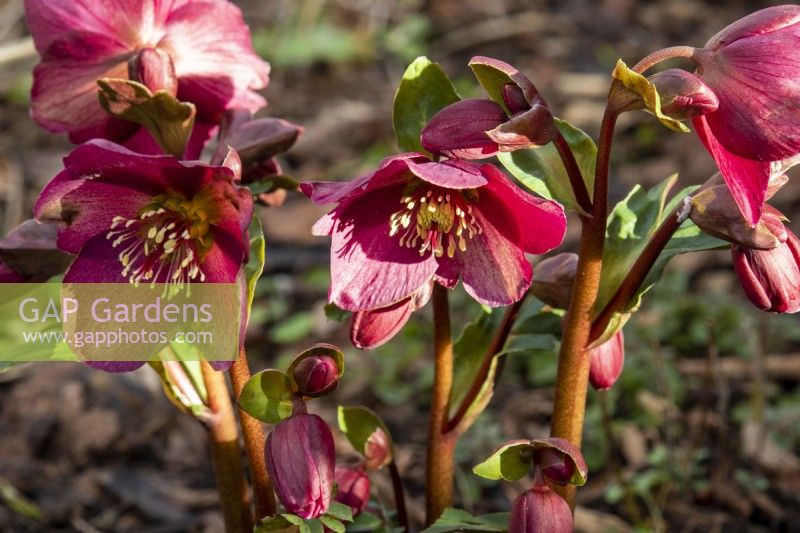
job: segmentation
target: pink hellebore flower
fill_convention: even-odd
[[[608,340],[602,344],[590,350],[589,354],[590,358],[590,383],[597,390],[609,390],[615,383],[623,370],[624,362],[624,337],[621,329]]]
[[[386,341],[401,327],[413,310],[426,303],[433,280],[451,289],[461,279],[467,292],[478,301],[489,306],[507,305],[520,299],[531,284],[532,269],[524,253],[544,253],[559,245],[565,235],[566,221],[563,209],[558,203],[537,198],[519,190],[497,167],[458,160],[432,161],[419,153],[408,153],[384,159],[376,170],[347,183],[323,182],[301,184],[303,192],[320,205],[337,204],[334,209],[314,225],[314,235],[332,235],[330,302],[354,314],[352,337],[358,347],[374,347]]]
[[[64,276],[64,282],[121,283],[169,283],[180,287],[190,283],[233,283],[237,280],[250,252],[247,230],[252,214],[252,198],[248,190],[237,186],[240,166],[236,152],[232,151],[222,166],[213,166],[197,161],[180,161],[170,156],[150,156],[138,154],[109,141],[96,139],[77,147],[64,159],[64,169],[45,186],[34,207],[34,217],[41,221],[58,223],[57,244],[62,251],[77,255]],[[144,364],[137,362],[112,365],[111,370],[129,370]]]
[[[265,88],[268,82],[269,65],[257,56],[252,47],[249,30],[238,7],[225,0],[112,0],[101,2],[82,0],[25,0],[25,8],[29,29],[43,61],[34,69],[31,113],[35,121],[48,130],[56,133],[67,132],[72,142],[79,143],[95,137],[106,138],[120,142],[130,141],[130,146],[139,149],[155,146],[146,131],[134,124],[109,117],[99,104],[97,78],[129,78],[129,60],[134,75],[153,90],[164,89],[176,94],[179,100],[193,102],[197,107],[196,135],[189,147],[197,154],[224,110],[236,107],[255,111],[265,106],[267,101],[254,91]],[[178,87],[170,80],[173,69]]]
[[[695,51],[693,58],[698,65],[696,75],[717,97],[719,104],[715,111],[693,119],[694,125],[703,143],[714,158],[742,213],[752,226],[760,219],[770,173],[770,162],[783,160],[800,152],[800,5],[784,5],[767,8],[745,17],[725,28],[707,42],[704,48]]]
[[[338,489],[335,497],[336,501],[350,507],[352,513],[354,517],[362,513],[369,503],[371,482],[369,478],[362,468],[348,466],[336,466],[335,471],[335,479]]]
[[[760,250],[733,245],[732,249],[733,263],[741,284],[747,296],[754,305],[762,310],[780,313],[795,313],[800,311],[800,239],[787,228],[787,239],[770,250]]]
[[[545,483],[541,482],[519,495],[513,504],[509,519],[508,533],[573,533],[573,518],[571,509],[564,499],[548,487]]]

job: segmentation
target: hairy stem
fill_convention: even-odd
[[[526,294],[520,300],[514,303],[507,308],[501,323],[492,340],[485,354],[480,367],[470,387],[459,406],[456,412],[447,424],[447,432],[455,431],[464,418],[470,406],[478,396],[486,380],[490,370],[492,362],[496,354],[502,349],[506,342],[524,301]]]
[[[688,46],[675,46],[662,49],[652,53],[641,60],[631,69],[638,73],[643,73],[650,68],[668,59],[680,57],[683,58],[693,58],[697,50],[696,48]]]
[[[238,438],[238,430],[228,387],[223,373],[215,371],[207,361],[201,361],[202,374],[207,393],[208,405],[213,413],[206,425],[211,451],[211,457],[227,533],[243,533],[252,531],[253,523],[243,470]]]
[[[398,522],[405,532],[409,533],[409,525],[405,500],[405,496],[402,481],[396,462],[393,459],[388,466],[391,478],[395,502],[395,506],[397,513]]]
[[[577,270],[569,307],[566,314],[564,331],[559,356],[551,430],[552,436],[567,439],[580,448],[584,419],[590,361],[586,351],[589,340],[593,307],[597,297],[601,275],[606,226],[608,195],[608,179],[610,152],[615,124],[618,114],[607,108],[603,118],[599,140],[591,217],[581,217],[582,225]],[[566,500],[574,507],[574,487],[570,486],[561,491]]]
[[[643,283],[665,246],[686,218],[688,214],[688,206],[685,200],[671,213],[665,219],[657,229],[644,249],[638,257],[610,300],[594,320],[591,327],[589,343],[600,337],[608,326],[613,315],[626,307]]]
[[[574,195],[578,204],[585,213],[592,213],[592,203],[580,168],[568,143],[560,132],[553,142],[566,169]]]
[[[276,508],[272,484],[267,470],[264,451],[265,447],[265,436],[262,424],[239,407],[238,413],[243,435],[248,464],[251,478],[255,508],[255,517],[256,521],[276,513]],[[235,398],[239,397],[245,384],[251,375],[245,349],[242,346],[238,357],[231,367],[230,374]]]
[[[448,296],[446,287],[436,284],[433,289],[434,339],[435,352],[434,377],[428,438],[426,520],[428,524],[433,523],[447,507],[452,506],[454,486],[454,459],[455,435],[446,431],[453,376],[453,353]]]

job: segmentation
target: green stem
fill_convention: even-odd
[[[688,46],[675,46],[662,49],[652,53],[641,60],[631,69],[638,73],[643,73],[650,68],[666,60],[679,57],[684,58],[693,58],[698,49]]]
[[[489,374],[494,357],[502,350],[506,342],[524,301],[527,292],[522,298],[508,307],[487,351],[469,389],[460,404],[458,409],[447,425],[447,432],[455,432],[467,413],[470,407],[480,393]]]
[[[429,429],[428,436],[426,521],[429,525],[439,518],[443,511],[452,505],[454,488],[454,461],[455,435],[446,431],[453,376],[453,354],[449,307],[447,289],[437,283],[433,290],[434,336],[435,353],[434,376]]]
[[[581,216],[582,224],[577,269],[570,304],[566,314],[564,331],[559,356],[551,429],[551,436],[567,439],[580,448],[584,420],[590,360],[585,351],[589,341],[593,307],[597,297],[601,274],[605,239],[608,196],[608,177],[612,139],[618,114],[607,108],[602,121],[598,147],[591,217]],[[570,486],[561,492],[570,505],[574,507],[574,487]]]
[[[673,212],[668,215],[655,232],[622,281],[613,296],[592,323],[589,342],[593,341],[600,337],[608,326],[615,313],[625,308],[642,285],[662,251],[673,235],[687,217],[689,206],[686,201],[691,197],[687,197]]]
[[[264,451],[265,445],[265,436],[262,423],[239,408],[238,413],[250,472],[255,508],[255,520],[276,514],[276,507],[272,484],[267,470]],[[245,384],[251,375],[245,349],[241,347],[239,356],[230,369],[230,374],[235,398],[239,397]]]
[[[566,169],[574,195],[578,204],[584,212],[588,214],[592,212],[592,202],[590,197],[580,168],[568,143],[560,132],[553,142]]]
[[[201,361],[202,373],[207,395],[208,405],[213,414],[209,419],[206,426],[210,444],[213,467],[223,515],[226,533],[251,533],[253,525],[249,499],[246,489],[238,437],[238,430],[228,387],[223,373],[215,371],[207,361]]]

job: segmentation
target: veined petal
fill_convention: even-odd
[[[426,304],[432,294],[432,283],[428,283],[413,295],[387,307],[366,311],[358,311],[353,314],[350,333],[351,341],[356,347],[364,349],[371,349],[379,347],[387,342],[402,329],[410,317],[412,313]]]
[[[770,177],[770,163],[747,159],[734,154],[721,145],[709,127],[704,116],[694,118],[693,123],[701,140],[714,159],[734,199],[747,222],[751,225],[758,223],[762,212]]]
[[[471,162],[460,160],[448,160],[441,162],[417,162],[408,159],[406,163],[413,174],[425,181],[434,185],[451,189],[458,189],[477,188],[485,185],[487,181],[481,172],[481,166]]]

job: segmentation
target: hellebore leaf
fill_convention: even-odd
[[[506,532],[508,529],[509,513],[496,513],[480,516],[474,516],[463,510],[452,508],[448,508],[443,513],[432,525],[422,531],[422,533],[445,533],[470,531],[490,533],[497,532]]]
[[[347,505],[334,501],[330,505],[326,515],[336,519],[342,522],[352,522],[353,518],[352,509]]]
[[[517,440],[507,442],[494,451],[490,457],[473,468],[473,472],[477,475],[492,480],[500,480],[515,481],[530,473],[532,466],[534,447],[529,440]]]
[[[665,126],[675,131],[685,133],[690,131],[688,127],[683,123],[664,114],[661,109],[661,100],[658,94],[655,84],[642,75],[628,68],[624,62],[619,59],[612,74],[612,78],[620,84],[628,94],[627,96],[635,96],[639,98],[642,106],[654,115]]]
[[[357,406],[352,407],[338,406],[338,422],[339,428],[347,437],[354,449],[367,459],[369,467],[375,469],[391,462],[394,456],[394,447],[390,432],[384,423],[375,412],[365,407]]]
[[[164,90],[153,92],[146,86],[132,80],[111,78],[103,78],[96,81],[100,88],[98,94],[101,106],[112,116],[140,124],[146,128],[165,153],[181,158],[185,150],[195,122],[196,108],[192,103],[178,101],[176,97]]]
[[[696,188],[688,188],[681,191],[668,203],[666,197],[677,180],[676,173],[648,191],[636,184],[627,197],[617,204],[609,216],[603,267],[598,297],[594,311],[598,314],[611,298],[660,224]],[[601,337],[594,342],[594,347],[611,338],[625,323],[631,314],[638,309],[643,295],[659,278],[670,259],[674,256],[689,252],[723,248],[729,245],[725,242],[701,232],[691,220],[687,219],[675,233],[665,247],[642,285],[628,305],[615,316]]]
[[[319,517],[319,521],[328,529],[336,533],[345,533],[346,529],[343,523],[335,518],[328,516],[324,515]]]
[[[430,155],[422,146],[420,142],[420,133],[431,118],[437,113],[444,108],[460,99],[448,77],[438,64],[432,62],[424,56],[418,58],[408,66],[404,74],[397,91],[394,102],[393,119],[395,133],[400,150],[408,152],[417,152]]]
[[[505,168],[530,190],[544,198],[556,200],[566,208],[573,211],[582,212],[572,190],[567,172],[553,143],[549,143],[544,146],[498,154],[498,158]],[[565,121],[555,118],[556,125],[572,150],[591,198],[593,189],[597,149],[595,143],[585,132]]]
[[[188,360],[175,351],[171,345],[162,350],[159,361],[150,361],[149,363],[160,377],[165,394],[178,408],[191,416],[201,419],[211,413],[206,404],[207,395],[205,385],[202,376],[201,364],[199,360]],[[180,347],[176,342],[175,347]]]
[[[278,370],[268,369],[255,374],[246,382],[238,399],[239,406],[246,412],[257,419],[270,424],[276,424],[292,415],[292,396],[294,392],[294,384],[290,378]]]
[[[276,515],[278,516],[267,517],[259,521],[254,528],[253,533],[286,533],[298,531],[298,527],[285,516],[283,515]]]

